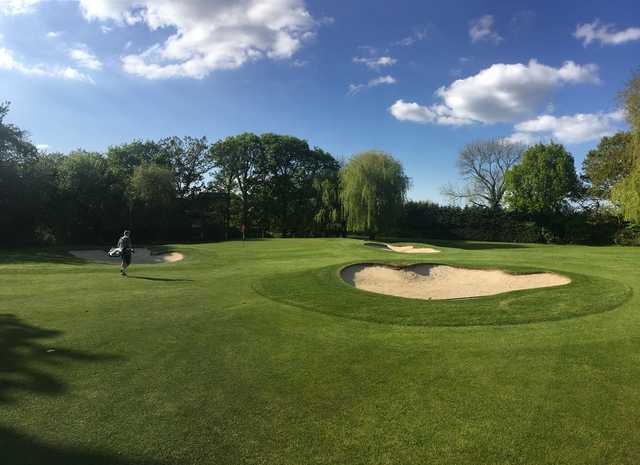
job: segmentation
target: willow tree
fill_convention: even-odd
[[[355,155],[342,169],[340,173],[340,181],[341,189],[340,196],[348,230],[366,232],[371,239],[381,232],[388,232],[395,224],[402,209],[410,183],[409,178],[405,175],[402,165],[389,154],[372,150]]]
[[[612,200],[620,205],[624,218],[635,224],[640,224],[640,68],[634,75],[623,91],[620,96],[623,103],[629,125],[631,129],[632,140],[628,147],[629,152],[628,155],[633,163],[633,169],[630,174],[614,186],[612,192]]]

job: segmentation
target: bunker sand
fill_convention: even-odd
[[[427,253],[439,253],[440,251],[436,249],[424,247],[406,246],[395,246],[390,244],[380,243],[366,243],[365,245],[372,247],[380,248],[385,250],[402,253],[420,254]]]
[[[151,250],[144,248],[136,248],[135,252],[132,256],[132,264],[155,264],[181,261],[184,257],[182,253],[175,252],[160,254],[152,254]],[[122,261],[120,257],[111,257],[103,250],[75,250],[69,252],[74,256],[85,260],[99,263],[114,264],[118,264]]]
[[[571,280],[564,276],[553,273],[512,274],[499,270],[467,269],[441,265],[420,264],[402,268],[380,265],[357,264],[347,267],[341,271],[341,278],[356,288],[372,292],[402,297],[430,300],[476,297],[494,295],[517,290],[551,287],[569,284]]]

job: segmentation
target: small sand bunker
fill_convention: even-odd
[[[153,254],[150,249],[144,248],[136,248],[135,252],[132,256],[132,264],[155,264],[169,262],[174,262],[182,260],[184,257],[181,253],[175,252],[160,254]],[[118,264],[122,261],[120,257],[110,257],[105,250],[77,250],[69,252],[73,255],[85,260],[101,263],[109,263]]]
[[[565,285],[571,282],[569,278],[553,273],[512,274],[499,270],[467,269],[441,265],[420,264],[402,268],[380,265],[357,264],[347,267],[341,271],[342,278],[351,285],[362,290],[401,297],[433,300],[486,296],[518,290],[549,287]]]
[[[365,245],[372,247],[380,248],[385,250],[402,253],[415,253],[419,254],[426,253],[439,253],[440,251],[436,249],[424,247],[420,247],[418,248],[410,245],[408,246],[395,246],[390,244],[382,243],[366,243]]]

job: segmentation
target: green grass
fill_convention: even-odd
[[[189,464],[458,464],[640,464],[640,249],[613,247],[547,246],[449,242],[431,243],[443,252],[436,256],[407,256],[363,246],[364,241],[344,239],[287,239],[170,246],[186,255],[183,263],[132,266],[130,279],[119,278],[117,267],[84,263],[57,249],[0,252],[0,465],[35,464],[94,465]],[[366,293],[351,288],[338,278],[339,267],[356,262],[414,263],[420,261],[511,270],[555,270],[574,279],[568,286],[446,302],[426,302]]]

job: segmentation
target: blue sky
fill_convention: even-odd
[[[137,138],[158,138],[171,135],[206,135],[211,141],[244,131],[285,133],[299,136],[341,158],[371,148],[386,150],[402,161],[413,182],[410,198],[440,200],[439,187],[458,180],[454,162],[462,145],[476,138],[508,137],[525,142],[553,139],[565,143],[579,164],[601,136],[626,127],[615,96],[640,62],[640,8],[635,1],[585,2],[452,1],[444,2],[369,0],[365,1],[309,0],[0,0],[0,99],[12,101],[11,121],[30,131],[33,142],[63,152],[79,147],[97,151]]]

